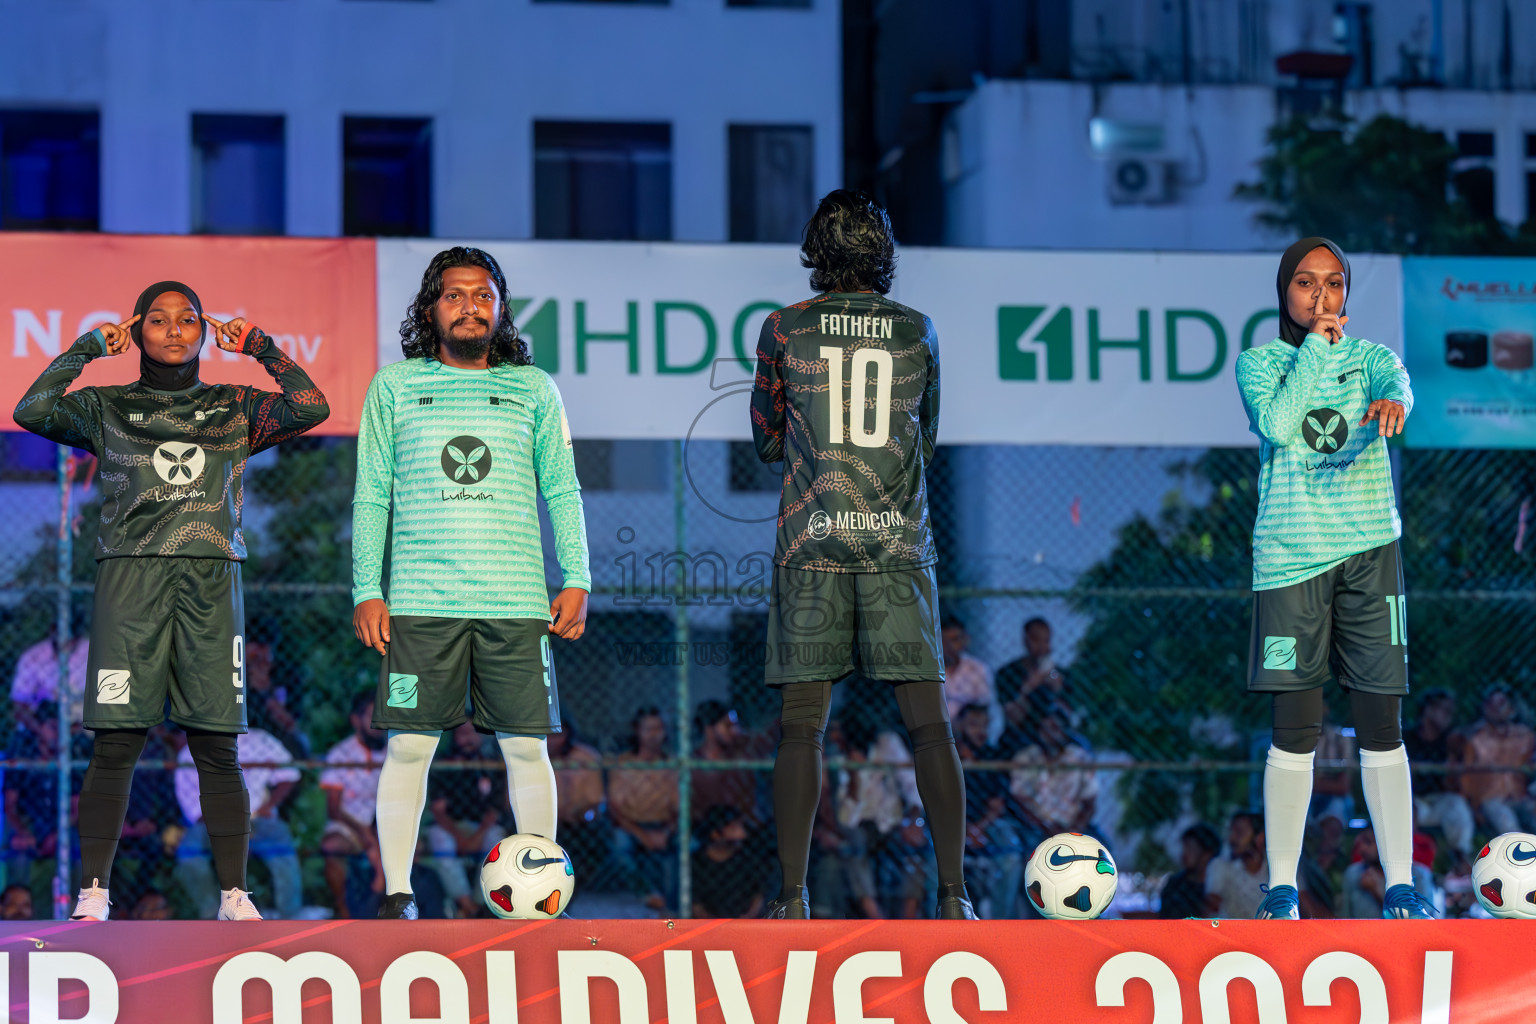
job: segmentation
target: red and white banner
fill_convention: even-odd
[[[373,239],[316,239],[3,233],[0,239],[0,403],[10,430],[9,411],[49,362],[77,338],[102,323],[126,321],[141,290],[158,280],[181,280],[197,292],[207,313],[221,319],[243,316],[267,331],[311,376],[328,398],[332,415],[316,432],[337,435],[356,434],[366,388],[377,368],[375,246]],[[273,379],[250,357],[222,351],[208,341],[202,352],[201,377],[208,383],[243,383],[275,391]],[[136,349],[122,356],[95,360],[81,376],[79,386],[127,383],[139,376]]]
[[[1507,921],[1391,922],[997,922],[993,923],[654,921],[559,921],[548,922],[18,923],[0,925],[0,974],[12,1024],[58,1024],[63,1021],[200,1024],[801,1024],[1009,1024],[1083,1022],[1111,1024],[1500,1024],[1530,1021],[1536,972],[1536,923]]]

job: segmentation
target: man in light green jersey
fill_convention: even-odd
[[[1406,611],[1398,545],[1401,528],[1392,486],[1386,437],[1400,432],[1414,401],[1406,370],[1392,350],[1344,333],[1350,269],[1343,253],[1329,240],[1311,236],[1292,245],[1282,257],[1277,283],[1281,337],[1238,356],[1237,378],[1251,426],[1261,443],[1258,514],[1253,533],[1255,600],[1250,655],[1249,690],[1273,693],[1273,735],[1264,778],[1265,830],[1270,882],[1258,918],[1298,918],[1297,868],[1312,790],[1313,764],[1324,715],[1323,685],[1330,673],[1350,694],[1367,807],[1378,837],[1386,885],[1383,917],[1430,917],[1425,901],[1412,885],[1412,794],[1400,720],[1401,697],[1407,692]]]
[[[380,369],[367,392],[360,431],[354,513],[354,630],[360,641],[383,654],[373,724],[389,733],[378,793],[378,830],[386,890],[379,918],[416,918],[410,878],[431,761],[442,732],[464,722],[467,695],[477,729],[495,733],[506,762],[511,807],[518,831],[555,839],[556,787],[545,738],[561,726],[549,635],[575,640],[582,635],[591,585],[583,510],[562,399],[550,375],[535,367],[506,306],[506,281],[495,259],[477,248],[454,247],[433,258],[401,330],[405,360]],[[536,494],[545,497],[564,586],[551,602],[546,584]],[[387,538],[391,557],[387,599],[380,582]]]

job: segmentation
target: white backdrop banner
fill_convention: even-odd
[[[939,440],[945,443],[999,443],[1186,446],[1254,446],[1235,386],[1234,365],[1238,352],[1276,337],[1275,255],[1051,252],[903,249],[891,297],[929,314],[937,328],[943,381]],[[588,438],[750,438],[747,408],[758,331],[768,311],[808,296],[807,275],[793,246],[538,242],[469,242],[494,254],[506,273],[514,315],[540,366],[554,375],[565,399],[573,435]],[[398,329],[430,258],[448,241],[378,241],[379,364],[401,359]],[[1349,331],[1402,351],[1402,266],[1397,256],[1354,259]]]

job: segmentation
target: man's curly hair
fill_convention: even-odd
[[[490,342],[488,364],[492,367],[500,365],[534,365],[530,350],[513,323],[505,277],[496,260],[488,253],[478,248],[459,246],[439,252],[428,265],[419,291],[400,326],[402,348],[406,358],[439,358],[440,335],[432,312],[442,293],[444,272],[449,269],[473,267],[487,271],[496,285],[501,301],[500,316]]]
[[[887,211],[868,194],[858,190],[838,189],[824,196],[803,232],[801,265],[812,270],[810,286],[816,292],[874,291],[883,295],[890,290],[896,266],[894,234]]]

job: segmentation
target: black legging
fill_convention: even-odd
[[[1281,750],[1297,754],[1308,754],[1317,750],[1326,709],[1322,687],[1307,690],[1277,692],[1273,699],[1273,745]],[[1358,745],[1364,750],[1385,751],[1394,749],[1402,743],[1400,715],[1401,696],[1371,693],[1352,689],[1348,690]]]
[[[90,763],[85,774],[80,795],[78,818],[82,865],[82,881],[109,888],[111,872],[126,815],[133,772],[147,741],[147,729],[98,730]],[[236,735],[187,729],[187,740],[199,776],[200,804],[210,840],[211,854],[221,889],[245,888],[250,826],[249,796],[238,760]]]
[[[782,734],[773,776],[773,796],[785,896],[805,884],[814,822],[823,784],[822,769],[823,736],[830,716],[832,681],[786,683],[782,688]],[[896,683],[895,692],[901,716],[911,738],[918,789],[930,824],[940,885],[963,882],[963,856],[965,836],[965,790],[960,762],[951,730],[942,684],[936,681]]]

